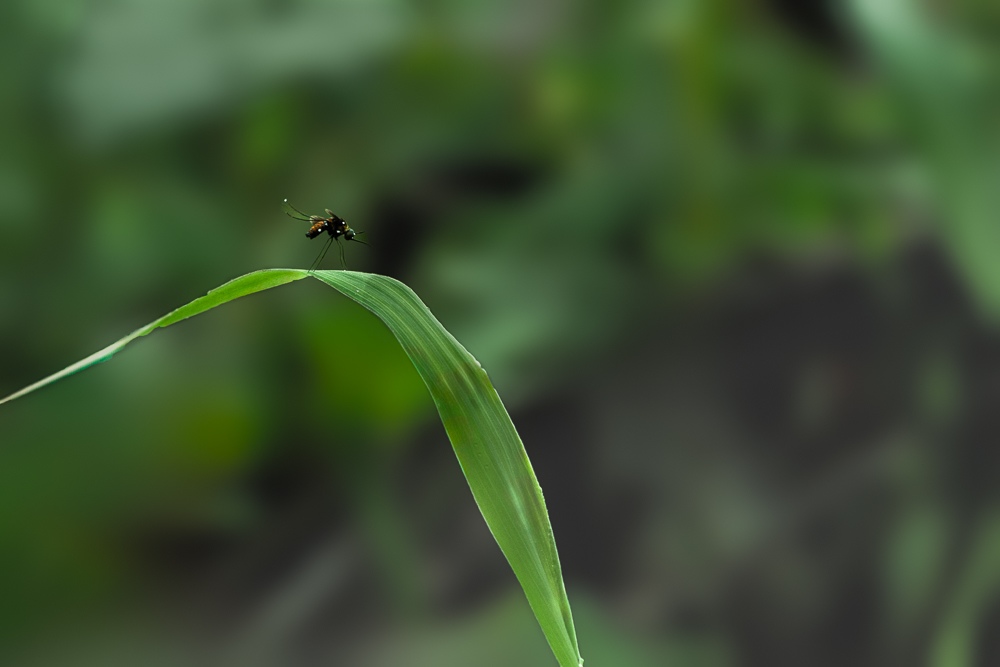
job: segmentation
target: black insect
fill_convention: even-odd
[[[312,239],[326,232],[330,237],[308,271],[313,271],[319,266],[333,242],[337,241],[339,248],[342,267],[346,269],[346,263],[343,244],[341,242],[341,236],[347,241],[354,241],[367,245],[369,244],[356,237],[363,233],[352,229],[344,219],[336,215],[329,209],[325,209],[327,217],[316,215],[308,215],[298,210],[285,199],[284,204],[286,208],[285,213],[291,218],[312,223],[306,234],[307,238]]]

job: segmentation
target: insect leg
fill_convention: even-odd
[[[322,250],[319,255],[313,263],[309,269],[309,273],[315,271],[321,263],[332,243],[335,237],[330,237],[325,244]]]
[[[347,269],[345,256],[344,245],[341,241],[340,236],[335,237],[338,244],[342,266],[345,271]]]

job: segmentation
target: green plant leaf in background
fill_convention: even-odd
[[[997,81],[986,76],[990,66],[989,54],[934,14],[935,8],[912,0],[853,0],[847,4],[856,27],[893,92],[899,115],[928,164],[933,196],[939,207],[937,225],[958,269],[963,274],[983,314],[995,321],[1000,320],[1000,264],[996,260],[1000,247],[1000,225],[996,225],[996,212],[1000,206],[1000,167],[996,118]]]
[[[48,377],[0,400],[3,404],[112,357],[118,350],[137,338],[243,296],[311,276],[331,286],[377,315],[396,337],[428,387],[476,501],[494,537],[507,558],[561,667],[579,667],[582,663],[552,530],[539,486],[519,436],[489,378],[476,359],[448,333],[411,289],[393,279],[378,275],[345,271],[317,271],[277,269],[253,272],[233,280],[132,333],[109,346]]]

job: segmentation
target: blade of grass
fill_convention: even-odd
[[[428,387],[479,509],[518,579],[532,609],[561,667],[582,666],[572,616],[563,581],[557,550],[542,493],[522,443],[498,395],[478,361],[446,331],[418,297],[406,285],[385,276],[345,271],[263,270],[237,278],[74,364],[1,400],[0,405],[108,359],[133,340],[237,298],[312,275],[377,315],[396,337]]]
[[[306,272],[299,270],[287,270],[280,269],[257,271],[237,278],[209,292],[204,296],[197,299],[140,328],[99,351],[63,369],[1,399],[0,404],[11,401],[109,359],[123,347],[137,338],[144,336],[161,327],[165,327],[241,297],[306,277]]]
[[[428,387],[480,511],[514,571],[560,665],[575,667],[582,663],[555,544],[542,493],[519,436],[498,395],[478,361],[440,324],[414,292],[398,281],[378,275],[344,271],[318,271],[315,276],[377,315],[392,331]]]

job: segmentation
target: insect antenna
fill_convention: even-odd
[[[283,203],[286,208],[284,212],[286,215],[294,219],[305,221],[313,221],[314,217],[306,214],[300,211],[290,204],[286,198]],[[288,209],[289,209],[298,215],[291,214]]]
[[[331,236],[327,241],[324,246],[322,250],[316,259],[310,267],[308,271],[311,273],[316,270],[321,263],[326,254],[335,238]],[[341,254],[343,258],[343,250],[341,246]]]
[[[361,231],[363,232],[355,232],[355,235],[353,239],[351,239],[352,241],[360,243],[369,247],[373,247],[371,245],[365,241],[358,238],[361,235],[365,233],[365,232]]]

